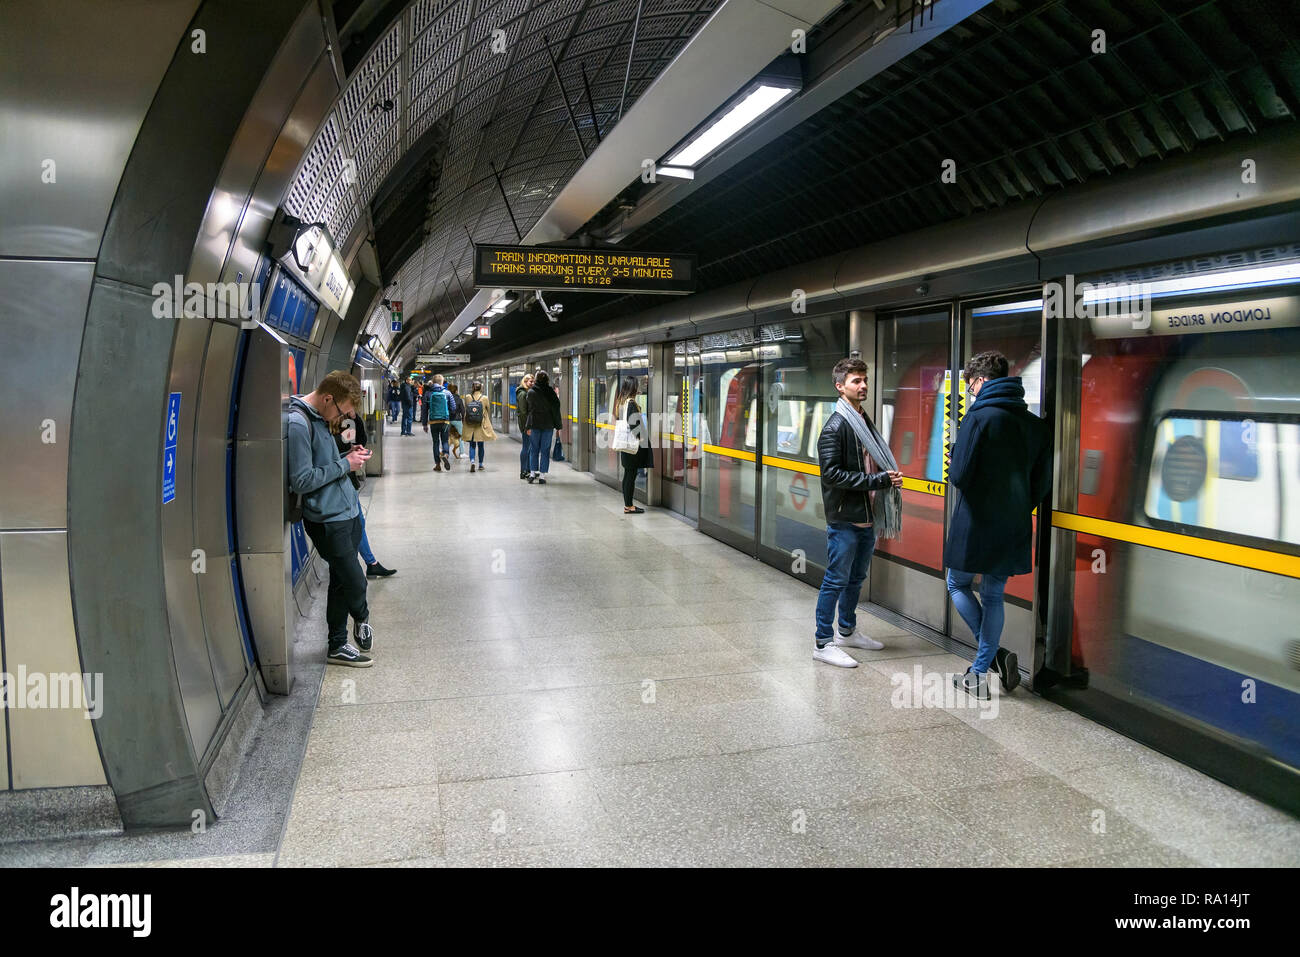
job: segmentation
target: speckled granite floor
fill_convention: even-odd
[[[398,576],[370,584],[375,667],[326,669],[288,819],[254,812],[215,824],[207,844],[175,851],[136,837],[97,840],[86,854],[69,850],[59,863],[126,862],[218,866],[697,865],[809,865],[1294,866],[1300,863],[1300,821],[1023,690],[999,699],[996,718],[948,700],[932,707],[899,707],[897,674],[962,672],[969,663],[879,619],[862,618],[863,630],[887,643],[883,652],[852,651],[862,667],[838,670],[811,660],[812,589],[656,511],[625,518],[618,493],[561,464],[547,486],[530,486],[517,479],[518,445],[506,438],[488,446],[489,471],[470,476],[465,460],[449,474],[433,474],[427,437],[386,436],[386,476],[369,484],[368,530],[375,552]],[[0,855],[0,863],[54,863],[30,845],[24,860]],[[319,642],[301,642],[309,656],[324,657],[323,621]]]

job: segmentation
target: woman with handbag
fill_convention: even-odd
[[[471,385],[469,394],[463,398],[462,439],[468,445],[471,473],[476,472],[476,453],[477,453],[477,472],[485,471],[485,442],[495,440],[495,436],[488,413],[488,401],[482,392],[482,382],[474,381]]]
[[[642,414],[634,398],[637,390],[636,378],[625,377],[614,404],[613,411],[615,418],[614,448],[620,453],[620,460],[623,468],[622,485],[625,514],[642,514],[645,510],[634,504],[633,498],[637,474],[640,469],[653,467],[653,454],[642,426]]]

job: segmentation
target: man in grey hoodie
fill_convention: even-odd
[[[287,447],[290,491],[302,496],[303,527],[330,570],[327,604],[328,663],[357,667],[370,667],[373,661],[363,653],[372,647],[373,634],[368,619],[366,576],[357,557],[362,531],[356,492],[348,477],[351,471],[362,468],[371,453],[362,446],[353,446],[345,456],[340,454],[330,427],[356,415],[361,402],[360,386],[355,378],[339,370],[327,374],[313,393],[290,398]],[[359,651],[348,642],[347,625],[349,614],[355,622],[354,634]]]

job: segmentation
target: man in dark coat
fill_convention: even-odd
[[[978,651],[970,670],[954,679],[956,686],[979,698],[989,698],[987,673],[991,665],[996,666],[1004,690],[1011,691],[1020,681],[1016,654],[998,648],[1004,621],[1003,591],[1008,577],[1032,571],[1032,512],[1047,494],[1050,486],[1052,445],[1049,425],[1028,410],[1020,377],[1008,377],[1008,360],[999,352],[983,352],[971,358],[966,369],[969,393],[975,398],[962,421],[951,455],[948,481],[954,488],[954,509],[944,551],[948,591],[957,610],[978,640]],[[971,586],[976,573],[982,576],[979,600]]]
[[[413,435],[412,429],[416,396],[414,386],[409,379],[402,383],[400,391],[401,421],[401,435]]]

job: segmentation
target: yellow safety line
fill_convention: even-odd
[[[568,415],[568,419],[573,422],[577,422],[578,421],[577,417],[573,415]]]
[[[937,482],[904,476],[902,488],[921,493],[941,497],[945,496],[946,482]]]
[[[613,425],[597,422],[591,422],[598,428],[613,431],[615,427]]]
[[[756,460],[755,453],[747,451],[727,448],[704,444],[702,447],[704,451],[714,454],[741,460],[752,462]]]
[[[765,466],[770,465],[775,468],[819,476],[820,472],[819,466],[808,463],[771,456],[764,455],[763,462]]]
[[[1052,511],[1052,523],[1055,527],[1219,562],[1300,579],[1300,557],[1251,547],[1232,544],[1065,512]]]

